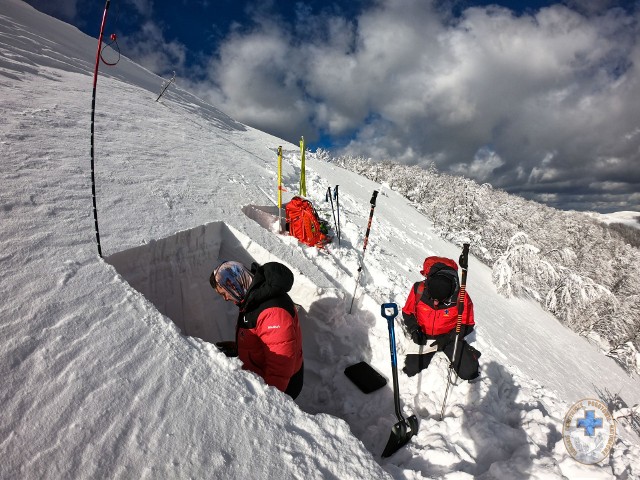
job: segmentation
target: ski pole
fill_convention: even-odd
[[[300,184],[299,194],[305,198],[307,194],[306,187],[306,182],[305,159],[305,149],[306,151],[305,143],[303,135],[300,140],[301,160]]]
[[[338,242],[340,246],[341,235],[340,218],[339,198],[338,195],[338,189],[339,185],[336,185],[334,191],[334,199],[336,204],[337,214],[337,228]]]
[[[331,205],[334,222],[334,223],[336,230],[336,234],[338,234],[338,228],[337,226],[335,213],[332,195],[331,192],[331,187],[329,186],[327,191],[326,194],[325,201],[330,201]]]
[[[463,250],[459,258],[459,263],[462,270],[462,274],[457,307],[458,311],[456,327],[456,333],[452,358],[449,366],[447,387],[445,393],[440,418],[441,421],[444,416],[448,394],[452,383],[457,381],[458,375],[454,367],[458,350],[458,346],[461,329],[462,319],[462,314],[464,310],[464,301],[466,293],[466,282],[468,266],[468,255],[470,244],[464,242],[463,246]],[[452,382],[452,376],[456,379]]]
[[[367,228],[365,235],[363,248],[363,252],[358,270],[358,274],[351,303],[350,308],[348,313],[351,314],[355,297],[361,274],[363,267],[363,262],[366,251],[370,231],[375,207],[376,205],[376,199],[378,194],[378,190],[374,190],[373,194],[370,201],[371,205]]]
[[[156,100],[156,102],[163,96],[165,92],[168,88],[175,80],[175,77],[176,75],[174,70],[172,78],[164,83],[162,87],[161,86],[161,91],[159,95]]]
[[[91,122],[91,144],[90,148],[91,166],[92,199],[93,203],[93,212],[97,247],[100,258],[102,258],[102,254],[100,240],[98,223],[96,193],[95,183],[94,136],[95,106],[98,73],[101,57],[101,48],[108,11],[111,0],[106,0],[100,31],[95,65],[94,72],[92,99]]]

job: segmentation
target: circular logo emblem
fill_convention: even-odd
[[[573,405],[565,416],[563,427],[563,439],[568,452],[576,460],[585,464],[594,464],[603,460],[608,454],[615,441],[615,422],[606,405],[597,399],[583,399]]]

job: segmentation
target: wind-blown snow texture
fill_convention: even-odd
[[[174,85],[159,102],[155,102],[162,80],[123,57],[116,67],[101,66],[96,113],[96,168],[98,208],[104,259],[97,257],[91,206],[89,144],[92,73],[97,41],[66,24],[39,13],[18,0],[0,2],[0,132],[2,183],[0,194],[1,361],[0,478],[158,478],[293,479],[546,478],[640,478],[640,446],[632,425],[620,418],[618,440],[610,458],[599,466],[582,466],[569,456],[562,441],[562,420],[570,405],[582,398],[619,394],[630,407],[640,401],[640,385],[610,360],[529,301],[502,298],[495,293],[489,268],[470,258],[468,290],[475,302],[478,328],[473,340],[482,353],[482,381],[473,385],[463,382],[453,388],[444,421],[437,420],[446,383],[447,360],[438,354],[427,371],[412,378],[400,374],[401,400],[405,413],[420,416],[420,431],[409,444],[389,459],[379,457],[396,421],[390,387],[365,396],[341,374],[347,365],[366,359],[387,378],[391,376],[387,327],[379,312],[381,301],[403,303],[426,255],[458,257],[460,248],[435,237],[428,220],[388,188],[307,156],[307,186],[310,197],[325,218],[332,216],[324,197],[327,186],[340,184],[342,244],[332,243],[324,253],[277,234],[275,198],[277,145],[284,145],[286,199],[298,190],[299,148],[239,123]],[[292,298],[299,303],[305,350],[305,386],[296,403],[217,351],[210,342],[233,337],[234,308],[214,295],[207,282],[213,265],[224,259],[285,262],[297,273]],[[372,190],[381,189],[353,315],[347,314],[362,248]],[[397,323],[399,362],[409,345]]]

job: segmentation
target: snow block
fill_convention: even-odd
[[[285,221],[285,209],[283,203],[283,208],[279,210],[277,206],[269,206],[247,205],[242,208],[243,213],[249,218],[253,220],[267,230],[276,233],[284,229]],[[279,222],[281,223],[281,227],[279,227]]]

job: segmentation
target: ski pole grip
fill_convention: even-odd
[[[377,196],[379,192],[376,190],[374,190],[370,202],[373,207],[374,205],[375,207],[376,203]]]
[[[463,250],[459,258],[459,264],[462,269],[467,269],[468,267],[468,256],[470,245],[469,243],[464,243],[463,246]]]

